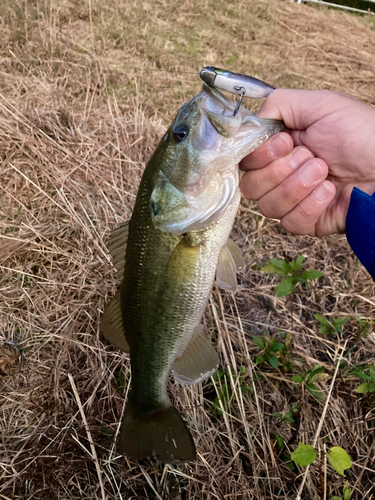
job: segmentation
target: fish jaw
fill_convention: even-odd
[[[283,129],[283,123],[278,120],[261,119],[251,112],[242,107],[234,117],[235,104],[214,88],[204,85],[203,90],[188,104],[186,109],[182,107],[164,140],[170,142],[169,149],[173,150],[167,155],[167,160],[155,174],[150,203],[151,215],[154,226],[162,231],[180,235],[193,230],[198,230],[221,218],[223,213],[233,201],[238,191],[239,181],[238,165],[241,160],[261,145],[270,137]],[[173,144],[173,131],[182,124],[189,130],[189,136],[180,144]],[[168,158],[174,159],[173,168],[169,165]]]

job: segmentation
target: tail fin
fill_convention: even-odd
[[[190,433],[177,410],[172,405],[152,411],[146,412],[138,410],[128,403],[123,419],[119,446],[119,450],[125,454],[129,458],[137,460],[149,457],[153,457],[164,463],[176,464],[195,460],[196,455],[194,442]]]

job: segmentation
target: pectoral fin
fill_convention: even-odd
[[[120,291],[119,289],[115,295],[107,305],[101,318],[100,324],[100,328],[103,333],[105,339],[118,348],[126,352],[129,352],[129,347],[126,341],[124,331],[121,307],[121,298]]]
[[[123,280],[125,261],[126,250],[129,230],[129,221],[124,223],[120,224],[117,228],[112,231],[111,236],[108,242],[108,249],[110,254],[112,258],[113,265],[117,271],[117,278],[121,281]]]
[[[236,266],[237,272],[245,267],[245,262],[243,257],[242,252],[235,242],[231,239],[229,238],[226,244],[226,245],[232,256]]]
[[[237,290],[237,277],[236,275],[237,271],[243,268],[245,264],[241,251],[237,245],[229,238],[227,242],[223,248],[219,258],[216,273],[216,283],[222,288],[233,292],[234,294]]]
[[[174,377],[177,382],[190,385],[199,383],[207,379],[215,372],[219,365],[219,359],[217,354],[207,337],[203,333],[203,328],[200,324],[195,330],[193,335],[187,347],[180,357],[175,360],[172,368]]]

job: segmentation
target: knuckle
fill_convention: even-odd
[[[244,197],[249,200],[253,201],[257,201],[258,199],[258,195],[257,197],[255,186],[251,176],[247,174],[245,174],[245,175],[241,180],[240,184],[240,188]]]
[[[284,228],[289,231],[293,233],[303,235],[310,234],[315,223],[318,217],[313,216],[302,207],[296,207],[293,211],[286,216],[281,219],[281,223]]]
[[[274,187],[278,186],[280,184],[284,181],[287,176],[285,172],[280,163],[281,162],[274,162],[270,163],[270,165],[266,168],[264,170],[265,175],[267,176],[266,180],[268,184],[273,186]]]
[[[275,210],[275,209],[269,202],[265,201],[261,198],[258,202],[258,206],[259,210],[264,217],[271,218],[278,218],[278,216]]]

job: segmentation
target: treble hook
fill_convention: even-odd
[[[200,71],[200,77],[204,82],[221,90],[227,91],[240,96],[233,114],[234,117],[240,109],[243,97],[254,98],[266,98],[275,88],[263,81],[253,77],[232,72],[222,69],[211,66],[205,67]]]
[[[236,115],[239,110],[242,103],[243,98],[246,92],[246,90],[242,87],[235,86],[234,89],[238,92],[239,98],[237,102],[236,107],[234,111],[233,116],[237,116]]]

